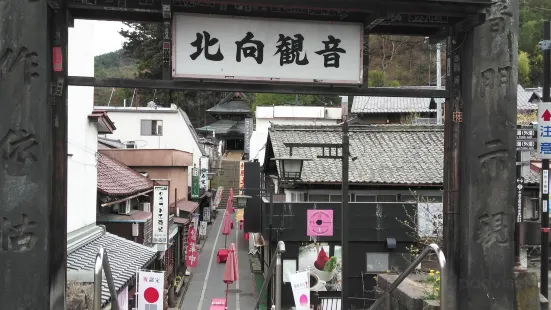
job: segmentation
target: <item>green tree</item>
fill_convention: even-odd
[[[126,40],[123,46],[124,55],[136,60],[136,77],[144,79],[162,79],[162,45],[163,25],[159,23],[125,23],[129,30],[121,30],[120,33]],[[148,101],[154,100],[156,104],[167,106],[171,103],[176,104],[187,113],[192,123],[196,127],[204,126],[212,121],[205,111],[217,104],[226,94],[222,92],[208,91],[187,90],[177,91],[142,89],[138,91],[139,96],[136,105],[144,106]]]
[[[394,80],[388,81],[384,72],[376,70],[372,70],[374,71],[369,71],[368,76],[368,86],[371,87],[396,87],[400,86],[400,83],[396,80]]]
[[[529,56],[527,52],[523,52],[521,51],[519,55],[518,64],[518,79],[519,83],[525,87],[527,87],[531,86],[530,73],[531,68],[530,67],[530,63]]]

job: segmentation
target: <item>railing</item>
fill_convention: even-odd
[[[116,310],[120,310],[117,297],[116,291],[113,280],[111,269],[109,263],[107,252],[100,246],[96,259],[94,274],[94,310],[102,310],[102,299],[101,297],[103,277],[102,272],[104,268],[107,282],[111,297],[111,309]]]
[[[285,252],[285,245],[283,241],[279,241],[275,252],[270,264],[267,275],[257,299],[254,309],[258,310],[260,305],[261,299],[265,291],[267,290],[268,284],[271,280],[275,268],[276,274],[276,279],[275,296],[276,294],[275,303],[275,310],[281,310],[281,306],[282,272],[282,265],[281,254]]]
[[[426,256],[433,252],[438,256],[438,263],[439,261],[441,275],[440,276],[440,301],[441,309],[444,309],[444,307],[447,303],[446,296],[447,288],[446,265],[446,261],[445,257],[443,253],[436,244],[430,244],[420,254],[397,279],[393,282],[389,288],[381,297],[376,300],[369,310],[374,310],[378,308],[384,301],[387,301],[387,305],[386,309],[390,310],[390,295],[403,281],[423,260]]]

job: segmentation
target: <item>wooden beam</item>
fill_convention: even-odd
[[[405,97],[436,98],[447,98],[448,94],[447,90],[441,90],[426,88],[414,88],[402,87],[396,88],[384,87],[370,88],[355,86],[308,85],[304,84],[286,84],[280,83],[264,84],[248,82],[228,82],[196,80],[195,81],[183,80],[159,80],[137,79],[115,78],[103,78],[72,76],[68,76],[68,84],[74,86],[85,86],[104,87],[127,88],[158,89],[187,90],[191,89],[198,90],[227,91],[239,91],[257,93],[283,93],[302,94],[366,96]]]

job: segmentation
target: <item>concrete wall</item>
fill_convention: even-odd
[[[67,233],[94,223],[96,218],[97,176],[97,162],[96,158],[97,146],[97,129],[95,124],[88,121],[88,116],[93,111],[94,87],[86,87],[68,86],[68,153],[73,155],[68,157],[68,175],[67,202],[68,206],[67,217]],[[94,57],[93,50],[89,45],[89,40],[94,34],[94,21],[75,20],[74,28],[69,28],[69,64],[68,71],[69,75],[94,77]]]
[[[187,200],[188,194],[188,167],[131,167],[134,169],[141,172],[147,172],[149,178],[154,179],[171,179],[169,190],[169,203],[173,203],[175,200],[175,194],[174,190],[177,189],[178,196],[178,200],[185,199]],[[168,185],[168,182],[158,182],[164,185]]]

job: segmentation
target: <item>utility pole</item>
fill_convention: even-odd
[[[540,287],[540,291],[543,296],[548,297],[548,281],[549,259],[549,215],[548,211],[549,189],[549,159],[544,158],[543,154],[540,152],[542,159],[542,176],[540,184],[540,193],[541,199],[540,203],[542,212],[541,235],[541,273],[540,278],[541,282]],[[544,57],[543,61],[544,71],[543,94],[543,102],[550,102],[551,72],[551,51],[548,47],[544,49]],[[551,40],[551,23],[548,21],[544,21],[544,41],[547,41]],[[541,146],[538,140],[538,149],[541,150]],[[538,120],[540,116],[539,113],[544,111],[538,111]]]
[[[349,210],[348,206],[349,198],[348,192],[349,182],[349,145],[348,120],[348,97],[343,95],[342,100],[343,117],[342,134],[342,212],[341,223],[342,255],[341,259],[342,265],[342,288],[341,286],[342,299],[341,303],[342,305],[341,309],[346,310],[350,309],[349,298],[349,272],[351,265],[349,258],[349,231],[348,233],[349,225]]]
[[[437,89],[441,89],[441,43],[437,43],[436,46],[436,75]],[[437,102],[437,124],[440,125],[442,124],[442,104],[441,102]]]

